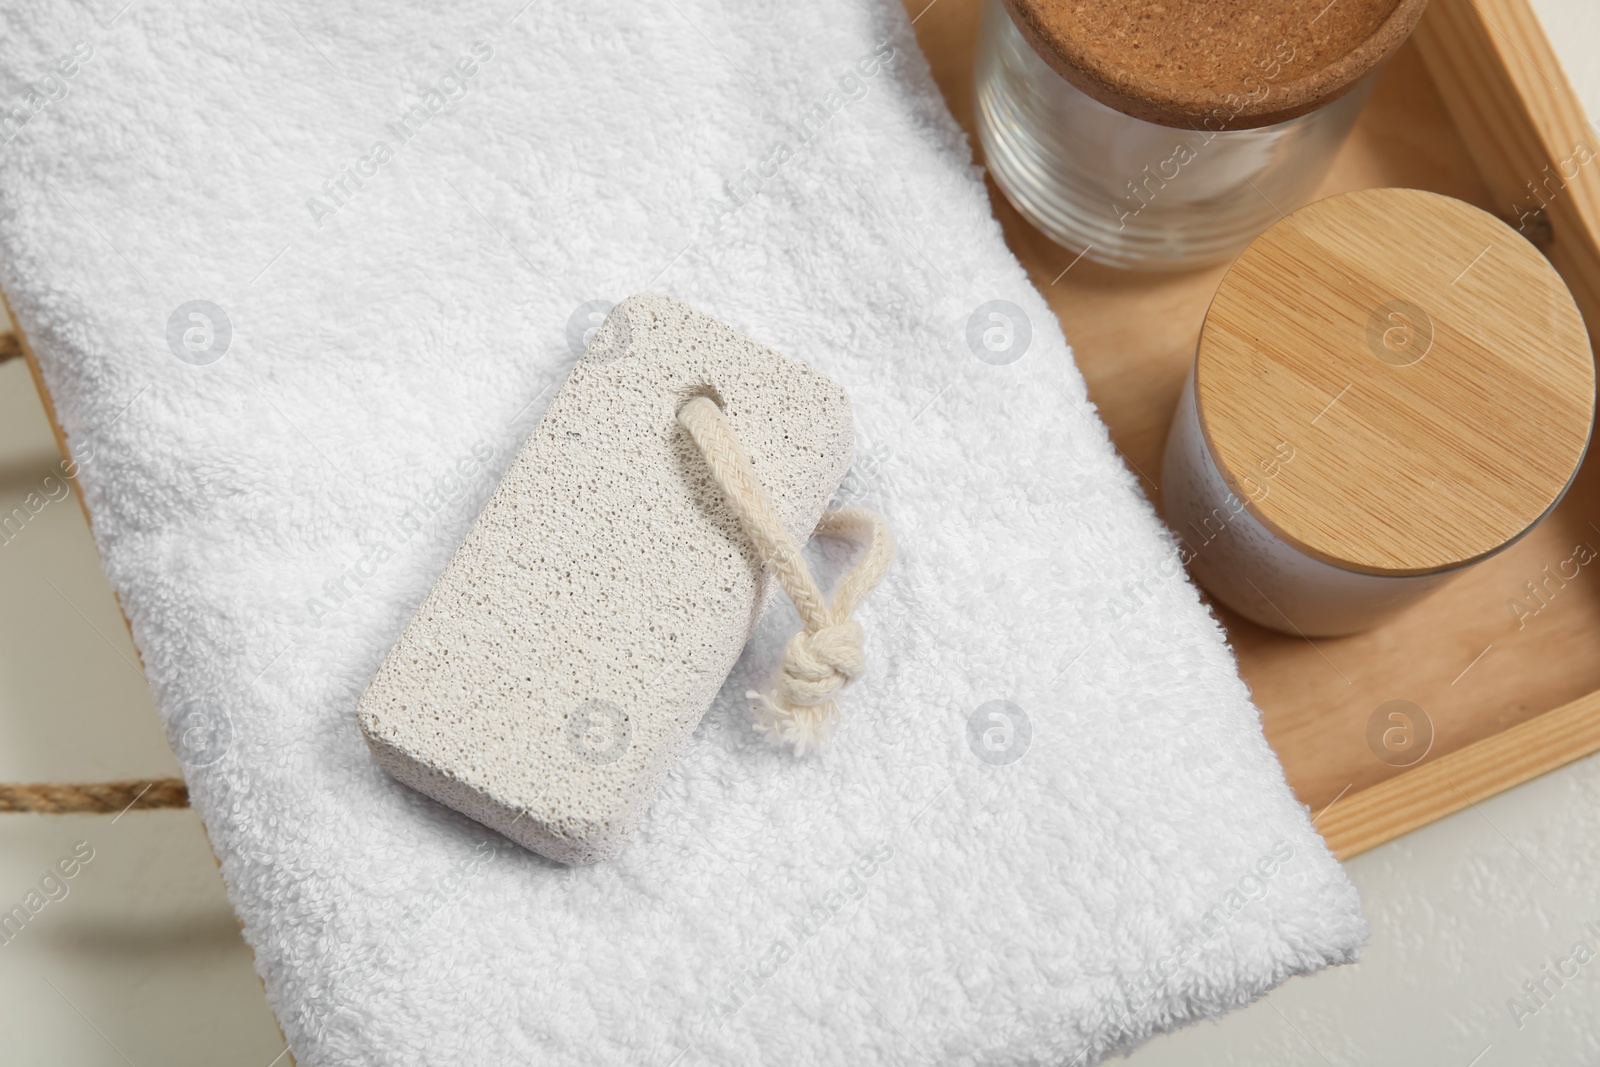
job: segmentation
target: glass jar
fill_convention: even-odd
[[[1416,189],[1369,189],[1327,197],[1270,226],[1229,267],[1207,311],[1191,371],[1168,438],[1161,480],[1162,508],[1190,572],[1214,599],[1262,626],[1302,636],[1333,636],[1366,630],[1534,530],[1571,487],[1588,446],[1594,421],[1596,367],[1584,320],[1564,281],[1540,252],[1502,221],[1467,203]],[[1511,618],[1536,614],[1551,591],[1566,583],[1596,552],[1560,540],[1561,566],[1536,573],[1509,606]]]
[[[1335,73],[1316,67],[1289,73],[1316,60],[1316,51],[1288,39],[1263,46],[1230,91],[1219,91],[1214,82],[1193,93],[1180,84],[1151,88],[1136,69],[1120,88],[1107,88],[1105,70],[1090,71],[1098,100],[1057,71],[1079,69],[1052,48],[1051,29],[1035,26],[1032,44],[1000,0],[986,0],[976,63],[978,130],[990,172],[1017,210],[1051,239],[1095,261],[1133,270],[1183,270],[1232,258],[1256,235],[1310,198],[1367,98],[1378,62],[1403,40],[1411,25],[1409,13],[1396,10],[1379,22],[1384,40],[1368,40],[1365,57],[1346,58]],[[1277,109],[1303,112],[1262,125]],[[1370,20],[1353,31],[1374,35]],[[1191,0],[1186,9],[1218,6]],[[1396,9],[1421,5],[1401,0]]]

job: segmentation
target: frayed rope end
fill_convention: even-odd
[[[837,703],[831,700],[815,706],[786,707],[775,701],[771,695],[750,689],[745,695],[751,702],[751,710],[755,720],[753,725],[768,743],[776,747],[791,746],[798,757],[826,749],[840,718]]]

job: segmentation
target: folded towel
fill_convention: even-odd
[[[434,2],[84,5],[3,0],[0,15],[0,281],[42,364],[100,547],[277,1015],[299,1063],[1092,1063],[1164,1029],[1245,1003],[1288,976],[1352,958],[1365,933],[1355,894],[1285,784],[1217,624],[1183,576],[1173,544],[1111,446],[1053,317],[1004,245],[977,173],[894,0],[468,5]],[[524,851],[393,781],[373,763],[354,720],[358,696],[460,540],[610,301],[640,289],[671,293],[844,384],[857,418],[857,462],[842,495],[885,513],[901,544],[898,565],[861,611],[871,670],[844,695],[844,725],[826,755],[797,759],[753,734],[742,694],[766,678],[797,619],[776,603],[630,842],[616,859],[574,871]]]

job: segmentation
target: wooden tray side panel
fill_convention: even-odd
[[[1317,828],[1337,857],[1343,860],[1600,750],[1600,693],[1595,693],[1435,760],[1424,763],[1405,774],[1330,804],[1316,819]]]
[[[1567,78],[1535,12],[1526,0],[1432,0],[1413,40],[1494,198],[1495,212],[1544,250],[1567,282],[1593,334],[1600,333],[1600,140]]]

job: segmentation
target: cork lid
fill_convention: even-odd
[[[1312,111],[1344,93],[1402,44],[1420,17],[1427,0],[1170,0],[1160,3],[1119,0],[1003,0],[1020,31],[1038,53],[1075,87],[1110,107],[1145,120],[1174,127],[1219,130],[1268,126]]]
[[[1300,551],[1346,569],[1379,574],[1422,574],[1449,569],[1490,554],[1523,534],[1555,505],[1572,479],[1587,447],[1595,411],[1595,365],[1583,319],[1560,277],[1535,248],[1494,216],[1457,200],[1417,190],[1381,189],[1338,194],[1298,210],[1257,238],[1227,272],[1209,309],[1198,345],[1195,386],[1201,425],[1213,457],[1232,491],[1262,523]]]

